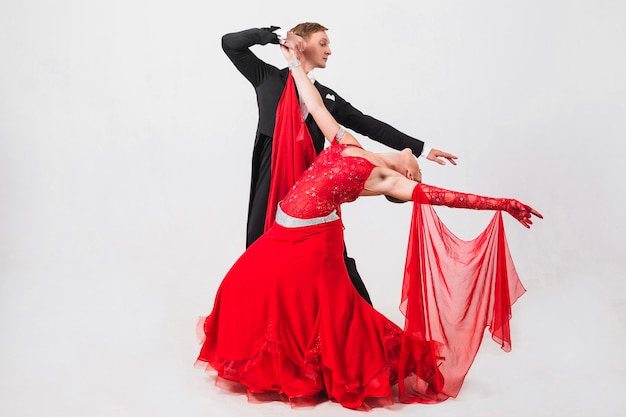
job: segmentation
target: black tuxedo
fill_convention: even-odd
[[[270,182],[271,148],[277,107],[288,76],[288,69],[279,69],[259,59],[249,48],[254,45],[264,45],[270,43],[278,44],[278,37],[272,31],[277,27],[250,29],[239,32],[227,34],[222,37],[222,48],[231,61],[255,88],[259,113],[259,117],[254,145],[252,163],[252,174],[247,227],[247,247],[263,234]],[[338,123],[362,135],[398,150],[410,148],[416,156],[420,156],[424,143],[406,135],[389,125],[362,113],[331,89],[315,81],[315,86],[320,93],[325,105]],[[306,120],[317,154],[323,150],[325,143],[325,137],[310,115]],[[369,301],[369,297],[354,264],[354,260],[346,256],[346,264],[352,280],[362,296]]]

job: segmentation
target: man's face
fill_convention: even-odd
[[[325,31],[320,31],[311,35],[302,54],[313,68],[325,68],[328,57],[332,54],[331,50],[329,46],[330,42]]]

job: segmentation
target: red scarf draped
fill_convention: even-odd
[[[270,187],[265,224],[265,232],[273,225],[278,204],[292,187],[296,181],[311,164],[315,158],[316,154],[310,134],[303,118],[291,72],[289,75],[286,84],[277,108],[276,122],[272,144],[271,171]]]
[[[399,383],[400,401],[429,403],[438,402],[457,395],[480,346],[485,328],[489,328],[493,339],[507,352],[511,349],[510,327],[511,305],[526,291],[519,279],[507,245],[501,212],[497,211],[488,226],[478,237],[470,241],[461,240],[449,231],[441,221],[420,188],[416,186],[413,196],[414,205],[408,246],[400,308],[405,317],[405,333],[399,367]]]

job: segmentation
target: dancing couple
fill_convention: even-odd
[[[265,164],[271,174],[263,192],[267,197],[262,232],[249,246],[224,277],[217,292],[211,313],[199,322],[204,338],[197,363],[217,372],[216,382],[260,400],[280,399],[295,405],[307,405],[330,399],[350,409],[364,410],[392,404],[395,400],[406,403],[437,403],[456,396],[477,352],[486,327],[504,350],[510,350],[511,306],[524,292],[506,244],[501,213],[505,210],[526,227],[531,227],[533,216],[542,217],[536,210],[514,199],[487,197],[447,190],[423,183],[415,149],[407,147],[395,152],[372,153],[364,149],[327,107],[324,87],[313,83],[307,74],[324,55],[313,52],[327,48],[326,28],[299,37],[293,30],[281,38],[270,28],[240,32],[223,38],[224,48],[243,74],[261,90],[274,71],[243,72],[245,65],[269,66],[250,54],[249,47],[255,43],[279,43],[288,67],[276,72],[276,85],[284,85],[275,107],[275,125],[262,134],[261,116],[254,157],[260,139],[270,144]],[[375,309],[351,275],[343,237],[340,206],[363,196],[378,196],[414,202],[400,302],[405,321],[402,329]],[[432,209],[433,205],[495,211],[492,221],[476,239],[463,242],[447,230]],[[442,157],[453,163],[454,156],[431,148],[428,153],[435,161]],[[262,164],[254,171],[250,210],[259,191],[254,188]],[[325,149],[313,140],[315,129],[330,142]],[[397,135],[398,130],[354,110],[372,123],[386,126]],[[321,38],[326,39],[326,46],[313,45]],[[392,387],[398,383],[398,395],[394,398]],[[388,142],[392,148],[407,142]],[[341,101],[334,95],[334,105]]]

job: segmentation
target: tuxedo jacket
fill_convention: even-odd
[[[277,106],[285,85],[289,70],[287,68],[279,69],[261,60],[250,50],[251,46],[271,43],[278,44],[278,39],[276,34],[271,31],[277,27],[267,28],[250,29],[239,32],[227,34],[222,37],[222,48],[234,65],[255,88],[259,112],[256,139],[261,135],[272,137],[274,128]],[[417,157],[421,154],[424,143],[401,132],[389,125],[363,113],[354,107],[333,90],[316,81],[314,85],[320,93],[327,108],[339,124],[360,134],[366,136],[391,148],[398,150],[410,148]],[[324,146],[324,136],[310,115],[306,119],[317,153],[321,152]]]
[[[261,60],[249,48],[255,45],[278,44],[277,35],[272,32],[276,27],[256,28],[227,34],[222,37],[222,48],[228,57],[239,71],[255,88],[259,115],[255,138],[252,161],[252,175],[250,201],[248,220],[250,229],[251,217],[256,210],[258,216],[264,217],[269,190],[269,173],[271,157],[271,140],[273,135],[278,103],[284,89],[289,72],[287,68],[280,69]],[[389,125],[361,112],[341,97],[338,93],[316,81],[314,84],[320,93],[325,105],[337,122],[345,127],[394,149],[399,150],[409,147],[417,157],[421,154],[424,143],[401,132]],[[321,152],[325,145],[324,135],[309,114],[306,121],[317,153]],[[260,235],[258,231],[248,240],[249,244]]]

